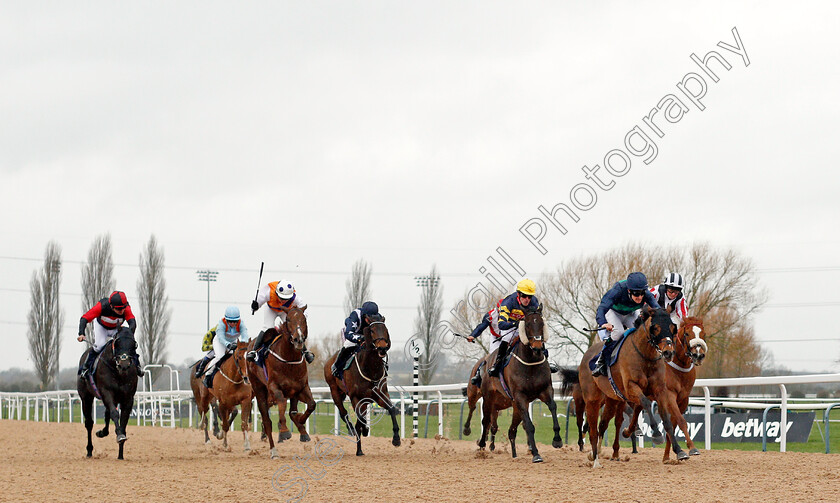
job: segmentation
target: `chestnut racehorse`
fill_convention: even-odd
[[[575,382],[579,382],[586,405],[586,414],[592,451],[589,456],[594,468],[601,467],[598,457],[603,436],[611,420],[621,421],[625,400],[635,406],[642,405],[651,418],[651,398],[662,404],[675,403],[675,398],[665,385],[665,361],[672,359],[674,349],[672,337],[676,332],[676,327],[671,321],[669,313],[661,308],[652,310],[645,306],[636,322],[636,330],[628,336],[620,350],[620,358],[609,368],[615,383],[615,390],[606,376],[593,377],[588,363],[600,352],[603,344],[598,342],[587,350],[577,371],[563,369],[563,390],[568,394]],[[667,434],[671,437],[673,449],[680,460],[688,456],[682,451],[673,435],[674,431],[667,407],[661,407],[662,418]],[[619,440],[617,434],[613,444],[613,459],[618,459]],[[603,403],[604,409],[599,418],[599,409]]]
[[[387,410],[392,419],[393,429],[392,445],[397,446],[401,444],[399,428],[396,417],[397,412],[388,395],[386,357],[391,344],[388,330],[381,315],[371,315],[371,324],[363,329],[363,341],[350,366],[343,374],[343,380],[338,380],[332,373],[330,368],[338,355],[334,355],[325,362],[324,375],[341,418],[348,428],[348,432],[357,439],[357,456],[362,456],[361,437],[369,433],[369,424],[364,420],[370,404],[375,403]],[[351,422],[343,402],[348,395],[357,417],[355,427]]]
[[[302,309],[297,307],[281,308],[286,314],[286,320],[279,328],[273,327],[266,330],[265,337],[271,341],[262,365],[248,361],[248,371],[254,393],[256,397],[262,420],[263,430],[269,441],[271,458],[279,457],[272,436],[272,426],[270,418],[270,407],[276,403],[279,412],[278,427],[280,431],[278,442],[291,438],[291,434],[286,426],[286,414],[287,400],[291,400],[289,415],[300,433],[300,441],[307,443],[310,439],[304,424],[316,407],[308,382],[308,372],[302,351],[308,336],[308,326],[304,313],[306,306]],[[297,412],[297,405],[299,401],[307,404],[307,408],[302,414]]]
[[[237,414],[237,405],[241,406],[242,410],[241,424],[244,442],[244,449],[247,453],[251,448],[249,438],[251,413],[253,394],[248,377],[246,362],[244,355],[248,348],[249,343],[239,341],[232,355],[220,363],[218,371],[214,376],[211,389],[207,390],[202,381],[198,383],[201,394],[209,404],[211,396],[216,398],[218,402],[219,415],[222,422],[222,432],[223,448],[228,450],[227,434]],[[202,423],[206,426],[206,417],[202,417]],[[190,380],[201,380],[195,378],[194,372]],[[207,410],[205,405],[203,410]]]
[[[534,438],[535,428],[528,410],[529,404],[536,399],[542,400],[548,407],[552,415],[554,434],[552,446],[556,448],[563,447],[553,394],[550,367],[543,351],[546,339],[541,309],[528,311],[520,324],[519,341],[512,349],[510,362],[500,373],[500,378],[490,378],[483,366],[482,371],[481,395],[484,399],[483,406],[482,433],[478,443],[479,449],[484,450],[491,423],[497,416],[499,411],[513,406],[512,419],[508,434],[513,458],[517,457],[515,442],[518,425],[522,421],[533,463],[542,462]],[[466,430],[475,405],[472,402],[469,416],[465,425]],[[502,384],[502,377],[507,387],[506,391]],[[496,358],[494,353],[488,357]]]
[[[190,380],[190,384],[199,414],[199,428],[203,429],[205,436],[205,444],[210,444],[210,437],[208,431],[208,422],[209,411],[212,406],[213,412],[213,435],[220,439],[224,438],[218,424],[219,411],[218,408],[218,400],[209,391],[203,383],[203,376],[195,377],[195,368],[200,361],[195,363],[188,369],[191,373]]]
[[[687,409],[689,399],[696,377],[696,367],[702,364],[707,352],[707,346],[704,340],[705,336],[703,320],[697,317],[687,317],[680,327],[675,338],[675,355],[666,368],[666,386],[675,396],[675,404],[678,409],[668,411],[685,436],[690,455],[699,455],[700,451],[696,448],[689,434],[686,422],[683,415]],[[633,412],[630,423],[623,433],[627,437],[631,431],[635,431],[641,407],[636,407]],[[663,462],[668,461],[670,454],[670,438],[666,438]]]

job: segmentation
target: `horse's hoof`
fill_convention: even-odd
[[[107,430],[100,430],[95,433],[98,438],[103,438],[109,435],[109,431]]]
[[[356,456],[364,456],[364,453],[361,451],[357,451]]]
[[[465,427],[463,431],[463,433],[465,436],[469,436],[471,433],[471,428]]]
[[[533,457],[532,462],[535,463],[539,463],[543,462],[543,458],[539,455],[538,454],[534,456]]]
[[[491,443],[489,447],[491,452],[494,451],[495,451],[495,443]]]
[[[224,434],[220,432],[220,433],[215,435],[217,439],[222,440],[224,438]]]
[[[701,454],[701,453],[697,448],[693,448],[689,451],[689,455],[693,456],[697,456]]]
[[[681,451],[677,453],[677,459],[680,460],[685,460],[689,458],[689,454],[684,451]]]
[[[244,452],[249,452],[251,451],[251,447],[249,446],[245,446],[244,448]]]
[[[92,452],[88,452],[86,455],[87,458],[91,458],[92,456]]]
[[[273,459],[279,459],[280,456],[279,455],[276,448],[272,448],[270,451],[270,458]]]
[[[552,442],[552,447],[557,448],[562,448],[563,446],[563,444],[562,439],[557,439]]]
[[[593,470],[595,468],[603,468],[603,467],[597,459],[595,459],[592,466]]]
[[[587,458],[590,462],[595,461],[595,457],[594,456],[591,452],[587,454]]]
[[[292,438],[292,435],[290,431],[286,431],[284,432],[280,432],[278,437],[278,441],[283,442],[281,441],[287,440]]]
[[[660,434],[657,435],[652,437],[652,443],[655,445],[660,445],[664,443],[664,437]]]
[[[212,440],[208,439],[205,441],[205,445],[209,445],[213,443],[210,441]]]
[[[126,441],[127,439],[126,435],[124,434],[118,434],[116,440],[118,443],[122,443]]]
[[[401,444],[401,439],[398,437],[394,437],[392,441],[392,445],[396,447],[399,447]]]
[[[311,439],[309,435],[307,434],[301,434],[300,437],[300,441],[303,442],[309,442]]]

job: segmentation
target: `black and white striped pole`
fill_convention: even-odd
[[[419,340],[414,338],[409,341],[408,350],[413,359],[413,390],[412,394],[413,412],[413,438],[418,438],[418,432],[419,414],[418,405],[418,395],[417,388],[419,385],[419,359],[424,354],[425,350],[424,344]]]

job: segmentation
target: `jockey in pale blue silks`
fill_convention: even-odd
[[[248,342],[249,338],[247,329],[241,318],[239,309],[234,306],[230,306],[225,311],[225,315],[219,322],[216,328],[216,334],[213,340],[213,349],[208,352],[196,368],[196,377],[200,376],[205,364],[207,369],[204,381],[205,385],[210,389],[215,374],[218,369],[218,363],[227,352],[233,352],[236,348],[238,342]],[[205,363],[210,359],[209,366]]]

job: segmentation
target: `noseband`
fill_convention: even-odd
[[[371,342],[372,349],[376,350],[381,349],[376,347],[376,343],[379,341],[386,341],[388,345],[384,348],[387,352],[391,346],[390,340],[385,337],[377,337],[379,338],[372,339]],[[376,324],[380,324],[385,325],[384,321],[374,321],[369,324],[370,327]]]

